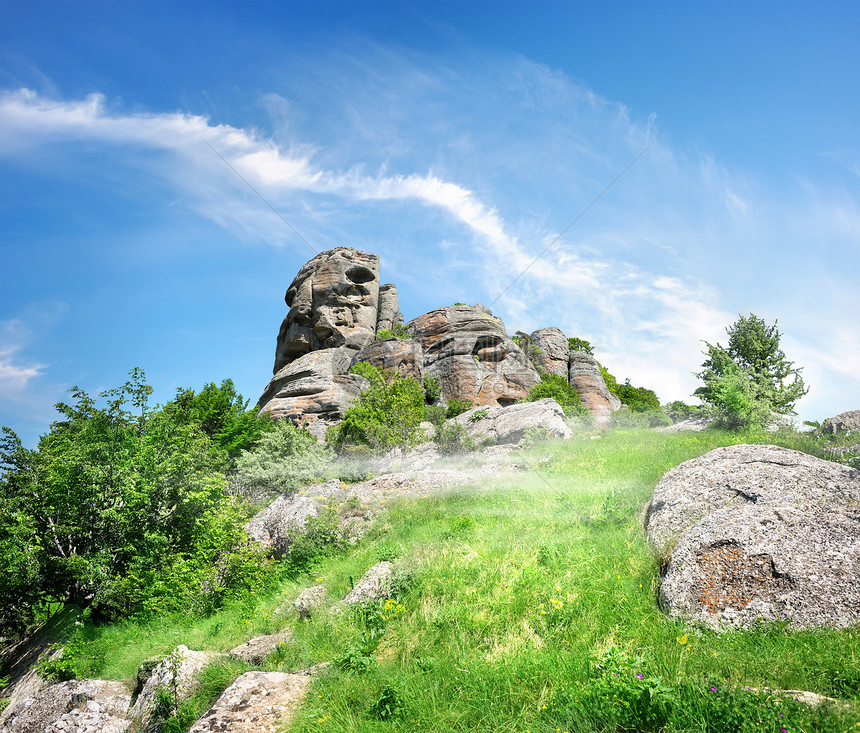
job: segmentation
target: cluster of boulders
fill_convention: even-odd
[[[771,445],[739,445],[717,449],[673,468],[661,479],[647,508],[645,521],[648,540],[662,564],[660,599],[668,614],[717,628],[749,627],[764,623],[788,623],[794,629],[821,627],[844,628],[860,624],[860,470]]]
[[[456,305],[435,309],[404,324],[408,338],[377,338],[388,330],[404,327],[396,285],[380,283],[378,257],[343,246],[318,254],[301,268],[287,290],[285,300],[289,309],[278,334],[273,376],[259,400],[258,407],[276,419],[289,419],[322,438],[327,427],[342,419],[347,409],[370,384],[361,376],[349,373],[350,367],[361,361],[423,382],[427,376],[439,380],[442,401],[470,402],[477,407],[509,406],[520,401],[541,378],[532,359],[508,335],[502,321],[483,305]],[[587,353],[569,350],[567,337],[557,327],[537,330],[529,338],[540,367],[565,379],[575,386],[584,404],[602,426],[622,404],[609,392],[594,358]]]
[[[204,667],[229,657],[256,666],[262,665],[278,648],[291,642],[292,632],[285,630],[278,633],[256,637],[225,653],[192,650],[184,645],[177,646],[167,656],[144,660],[139,667],[136,689],[131,694],[122,682],[80,679],[50,684],[44,682],[30,694],[14,701],[0,715],[0,731],[11,733],[154,733],[163,729],[163,719],[197,691],[199,679]],[[190,733],[213,733],[224,731],[247,733],[279,729],[288,721],[304,697],[313,676],[327,665],[321,664],[295,673],[250,671],[240,675],[219,697],[213,705],[190,729]],[[386,599],[391,591],[395,568],[390,562],[380,562],[368,570],[340,603],[331,603],[323,586],[310,587],[284,609],[306,620],[327,608],[336,613],[349,606]]]

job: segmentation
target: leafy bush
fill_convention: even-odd
[[[429,422],[436,426],[445,422],[446,416],[446,407],[443,405],[425,405],[424,410],[424,420]]]
[[[594,353],[593,347],[590,342],[576,337],[568,338],[568,350],[584,352],[590,355]]]
[[[631,409],[614,411],[611,417],[611,426],[618,428],[643,428],[669,426],[673,424],[672,419],[661,410],[635,411]]]
[[[470,409],[473,404],[471,400],[451,400],[447,402],[446,414],[446,418],[450,419],[457,416]]]
[[[339,451],[349,444],[367,445],[376,450],[385,450],[394,447],[410,447],[420,442],[422,435],[419,426],[424,416],[425,391],[416,380],[392,373],[389,380],[372,378],[370,389],[361,394],[358,403],[349,408],[340,424],[327,432],[327,441]]]
[[[349,373],[355,374],[366,378],[370,383],[372,387],[377,387],[382,385],[386,382],[384,375],[378,368],[367,362],[358,362],[349,368]]]
[[[377,330],[375,337],[377,341],[382,341],[391,338],[407,339],[414,340],[415,336],[408,330],[404,324],[396,324],[390,329],[381,328]]]
[[[288,577],[294,577],[309,572],[316,563],[349,547],[349,537],[341,522],[336,501],[332,502],[315,517],[308,517],[302,532],[293,537],[286,557],[282,561],[283,570]]]
[[[675,423],[681,422],[696,417],[702,416],[705,412],[701,406],[685,404],[683,401],[677,400],[663,405],[663,410],[670,418]]]
[[[305,485],[322,481],[329,475],[334,454],[329,448],[319,445],[316,438],[307,431],[297,427],[288,420],[279,420],[271,431],[261,436],[257,447],[240,455],[236,461],[237,481],[254,490],[266,492],[292,492]]]
[[[628,378],[624,384],[619,385],[616,383],[614,394],[634,412],[642,412],[660,410],[660,402],[653,390],[642,387],[635,387],[630,384],[630,380]]]
[[[454,423],[448,423],[444,421],[436,426],[436,431],[433,437],[433,441],[437,446],[440,453],[445,454],[455,454],[464,453],[475,450],[477,446],[469,436],[467,429],[462,425]]]
[[[431,405],[437,402],[441,396],[441,383],[439,379],[430,375],[426,375],[423,380],[426,404]]]
[[[530,402],[548,398],[554,399],[564,410],[566,415],[574,415],[587,414],[587,410],[582,404],[575,387],[566,380],[558,375],[544,372],[541,376],[541,382],[530,389],[523,401]]]
[[[511,338],[524,353],[539,374],[543,375],[546,371],[541,359],[542,355],[542,351],[537,345],[533,343],[530,336],[524,332],[519,331]]]

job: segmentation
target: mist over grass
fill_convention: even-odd
[[[619,430],[537,445],[509,459],[526,469],[501,473],[451,493],[396,500],[352,552],[320,561],[308,577],[283,583],[276,593],[235,604],[204,619],[170,615],[153,623],[81,628],[81,661],[88,675],[130,680],[140,660],[183,643],[194,649],[226,650],[253,636],[292,627],[295,639],[267,663],[267,668],[293,672],[321,662],[333,662],[318,678],[290,731],[370,731],[393,730],[464,731],[717,730],[847,730],[858,716],[849,709],[812,708],[770,697],[766,689],[807,690],[860,703],[860,634],[857,630],[792,632],[790,626],[719,634],[668,619],[657,606],[659,570],[645,544],[640,515],[658,480],[671,466],[720,446],[744,442],[800,443],[807,439],[793,435],[743,435],[713,431],[675,434]],[[401,573],[390,604],[337,614],[323,614],[308,623],[275,612],[309,584],[324,584],[334,600],[342,598],[365,570],[380,560],[394,560]]]

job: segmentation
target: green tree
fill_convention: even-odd
[[[576,337],[570,337],[568,340],[568,346],[570,351],[581,351],[593,355],[593,347],[590,342]]]
[[[694,392],[714,415],[718,424],[732,428],[752,426],[765,426],[776,415],[793,415],[795,402],[808,392],[800,374],[802,370],[789,361],[779,345],[781,336],[776,323],[769,325],[762,319],[751,313],[748,317],[740,316],[733,325],[727,328],[729,339],[727,346],[705,342],[707,358],[696,376],[705,383]]]

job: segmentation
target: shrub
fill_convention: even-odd
[[[393,373],[389,382],[374,380],[370,389],[362,393],[358,403],[349,408],[338,428],[327,433],[327,441],[340,451],[348,444],[368,445],[375,450],[385,450],[394,447],[410,447],[420,442],[422,435],[419,426],[424,416],[425,391],[416,380]]]
[[[457,416],[470,409],[473,404],[471,400],[451,400],[447,403],[446,418],[450,419]]]
[[[436,444],[440,453],[445,454],[455,454],[468,452],[476,449],[477,446],[469,436],[468,432],[464,426],[459,424],[442,422],[436,426],[436,431],[433,438],[434,443]]]
[[[377,387],[383,385],[386,380],[382,373],[378,368],[367,362],[359,362],[349,368],[349,373],[358,375],[367,379],[370,383],[372,387]]]
[[[431,405],[437,402],[441,396],[441,381],[437,378],[429,375],[424,377],[423,383],[424,385],[425,400],[426,404]]]
[[[425,405],[424,410],[424,419],[430,422],[435,426],[444,423],[446,416],[446,407],[443,405]]]
[[[582,404],[574,386],[558,375],[544,372],[541,376],[541,382],[530,389],[523,401],[529,402],[552,397],[564,410],[566,415],[576,415],[587,414],[587,410]]]
[[[661,410],[636,411],[630,409],[626,410],[619,410],[613,413],[611,419],[611,426],[618,428],[643,428],[667,426],[673,424],[672,419]]]
[[[614,392],[616,396],[634,412],[643,412],[656,410],[660,410],[660,402],[653,390],[642,387],[634,387],[628,378],[623,385],[616,384]]]
[[[246,486],[259,490],[277,492],[292,492],[304,485],[324,480],[330,471],[333,454],[331,450],[317,444],[317,439],[306,430],[297,427],[288,420],[277,421],[273,430],[261,436],[257,447],[240,455],[236,462],[238,477]]]
[[[382,341],[391,338],[407,339],[414,340],[415,336],[409,331],[404,324],[396,324],[390,329],[381,328],[377,330],[375,337],[377,341]]]
[[[579,351],[584,352],[590,355],[594,355],[593,347],[590,342],[577,337],[568,338],[568,348],[572,351]]]
[[[664,405],[663,410],[670,418],[675,423],[703,415],[704,411],[701,406],[684,404],[681,400],[677,400]]]

